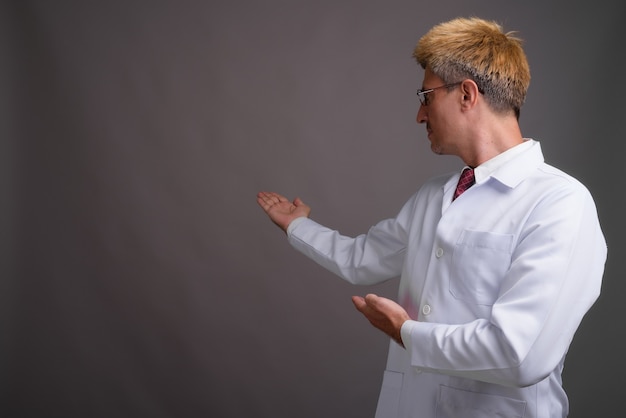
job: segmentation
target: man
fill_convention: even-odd
[[[467,165],[461,173],[437,177],[424,184],[393,219],[385,219],[357,238],[346,237],[309,219],[310,208],[298,198],[291,202],[277,193],[260,192],[256,200],[274,222],[287,233],[289,242],[298,250],[353,284],[372,284],[400,276],[398,303],[372,294],[353,298],[354,305],[372,324],[392,337],[376,417],[566,417],[569,403],[562,387],[561,374],[567,349],[583,317],[599,295],[607,251],[593,199],[585,187],[575,179],[544,162],[539,142],[523,138],[517,119],[531,78],[520,40],[494,22],[461,18],[437,25],[419,40],[413,55],[424,70],[417,122],[425,124],[433,152],[457,156]]]

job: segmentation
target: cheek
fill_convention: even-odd
[[[433,126],[433,129],[436,129],[440,140],[444,136],[450,133],[453,129],[453,125],[451,125],[450,120],[444,115],[439,114],[433,117],[432,115],[429,119],[430,124]]]

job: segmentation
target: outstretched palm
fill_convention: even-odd
[[[257,196],[257,203],[259,204],[274,223],[286,232],[289,225],[293,220],[299,217],[308,217],[311,210],[309,206],[303,203],[301,199],[297,198],[292,202],[282,195],[272,192],[259,192]]]

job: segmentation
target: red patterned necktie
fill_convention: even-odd
[[[475,183],[474,170],[470,168],[465,168],[462,173],[460,177],[455,191],[453,197],[453,201]]]

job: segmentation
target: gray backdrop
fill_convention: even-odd
[[[571,417],[613,416],[621,410],[623,391],[619,383],[625,372],[624,281],[624,175],[620,173],[624,155],[626,2],[595,1],[573,6],[571,2],[527,1],[291,1],[15,1],[0,2],[1,201],[0,362],[0,417],[372,417],[386,357],[387,340],[354,310],[349,296],[371,292],[394,297],[398,282],[363,288],[348,285],[295,252],[257,206],[254,198],[258,190],[275,190],[292,198],[298,195],[313,207],[313,218],[347,234],[360,233],[382,218],[393,216],[424,179],[462,166],[457,158],[432,155],[423,127],[415,123],[422,73],[410,56],[417,39],[436,23],[458,16],[476,15],[497,20],[524,38],[533,78],[521,121],[525,136],[541,140],[548,161],[581,179],[594,194],[610,249],[602,296],[584,321],[571,347],[563,380],[571,399]]]

